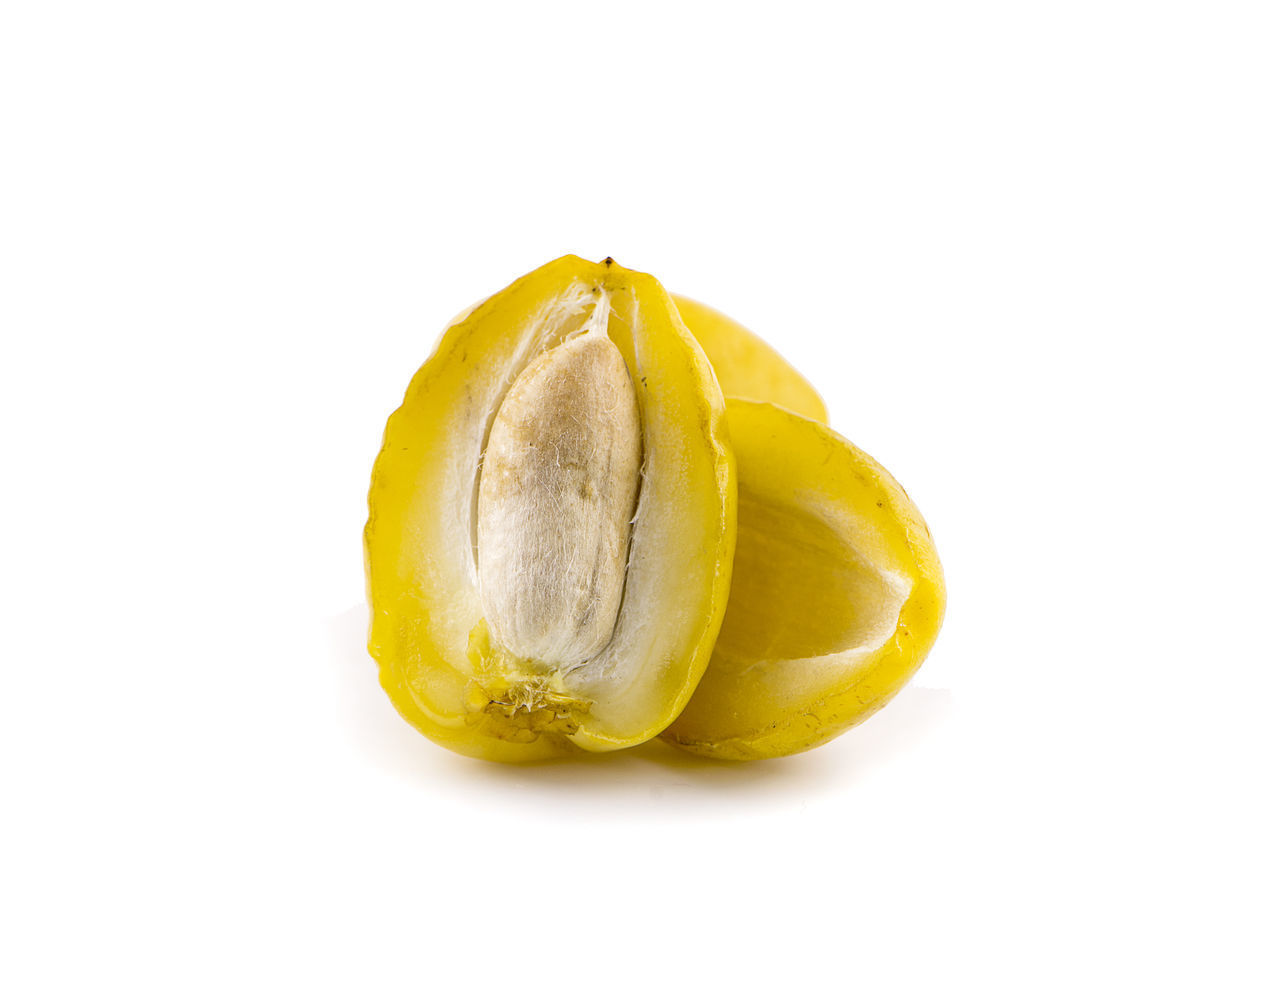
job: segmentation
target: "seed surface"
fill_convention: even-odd
[[[507,651],[544,669],[566,670],[585,662],[602,650],[611,640],[624,590],[630,526],[636,503],[642,456],[641,430],[635,390],[621,353],[602,329],[595,329],[539,355],[516,379],[496,414],[483,460],[477,506],[477,562],[482,611],[494,639]]]

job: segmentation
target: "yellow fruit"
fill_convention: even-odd
[[[907,494],[878,463],[829,428],[768,404],[729,400],[729,422],[740,474],[738,539],[729,604],[711,662],[692,699],[662,738],[704,756],[741,760],[783,756],[819,745],[868,717],[892,698],[921,664],[939,632],[946,601],[941,567],[927,526]]]
[[[379,663],[381,683],[402,715],[429,738],[461,753],[503,761],[533,760],[577,749],[606,750],[637,744],[659,733],[680,712],[705,668],[727,601],[735,532],[736,484],[722,397],[705,358],[686,331],[669,296],[652,276],[569,256],[544,266],[474,308],[448,328],[434,355],[419,370],[388,426],[372,478],[365,541],[372,619],[369,650]]]
[[[681,296],[673,295],[682,319],[710,360],[725,397],[769,402],[824,424],[828,421],[825,404],[813,386],[776,351],[745,327],[709,306]]]

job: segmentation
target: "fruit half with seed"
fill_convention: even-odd
[[[730,600],[712,660],[691,701],[662,738],[701,755],[738,760],[784,756],[817,746],[867,718],[890,700],[921,664],[939,632],[946,595],[941,568],[928,528],[915,505],[883,467],[831,429],[768,404],[729,399],[729,419],[739,471],[739,525]]]
[[[682,324],[673,302],[654,278],[616,266],[566,256],[522,278],[451,325],[390,419],[373,475],[365,540],[372,618],[369,649],[379,664],[382,685],[404,717],[432,740],[468,755],[506,761],[539,759],[580,748],[600,751],[634,745],[656,735],[680,712],[706,666],[726,605],[735,534],[736,484],[721,394],[706,359]]]

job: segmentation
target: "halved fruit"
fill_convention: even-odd
[[[738,538],[730,600],[711,663],[688,705],[662,738],[705,756],[741,760],[783,756],[817,746],[867,718],[891,699],[921,664],[939,632],[946,597],[940,563],[926,524],[905,492],[883,467],[831,429],[768,404],[728,400],[729,418],[739,473]]]
[[[608,750],[636,744],[661,732],[681,710],[706,666],[727,600],[735,533],[736,483],[721,394],[706,359],[683,326],[673,303],[656,279],[607,262],[595,264],[570,256],[544,266],[482,303],[453,325],[410,384],[404,403],[389,420],[371,485],[365,543],[372,616],[370,651],[380,664],[381,683],[402,715],[428,737],[461,753],[504,761],[538,759],[573,749]]]
[[[725,397],[769,402],[824,424],[828,421],[824,402],[814,387],[774,349],[740,323],[707,305],[679,295],[672,295],[684,322],[710,360]]]

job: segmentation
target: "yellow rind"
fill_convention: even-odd
[[[825,404],[816,389],[770,345],[739,323],[711,307],[683,296],[673,295],[673,299],[685,324],[709,358],[725,397],[769,402],[824,424],[828,422]]]
[[[768,404],[730,400],[727,407],[739,468],[740,498],[739,546],[728,609],[713,658],[690,703],[662,737],[670,743],[705,756],[733,760],[751,760],[789,755],[817,746],[856,725],[884,706],[916,672],[937,637],[945,609],[945,589],[941,566],[928,527],[903,489],[881,465],[831,429]],[[884,641],[844,652],[830,647],[857,618],[857,605],[814,588],[791,595],[777,586],[778,575],[813,576],[816,564],[835,558],[866,562],[892,573],[893,593],[905,596]],[[760,519],[769,519],[770,555],[744,551]],[[786,655],[771,656],[755,630],[786,629]],[[760,594],[772,582],[779,595]],[[823,538],[841,542],[823,546]]]

